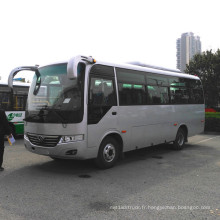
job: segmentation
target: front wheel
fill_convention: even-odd
[[[183,149],[183,148],[185,144],[186,137],[184,136],[186,136],[185,131],[181,128],[180,127],[177,133],[176,138],[173,144],[173,149],[175,150],[179,150]]]
[[[110,168],[114,166],[119,156],[119,147],[118,142],[113,138],[109,137],[105,139],[104,139],[101,144],[99,150],[98,155],[95,161],[97,166],[102,169],[106,169]]]

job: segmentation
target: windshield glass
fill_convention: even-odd
[[[78,79],[71,80],[67,76],[67,63],[63,63],[65,64],[52,65],[39,68],[39,74],[35,75],[32,82],[29,92],[27,103],[26,112],[26,116],[25,120],[31,122],[61,123],[78,123],[82,121],[83,117],[83,102],[84,86],[85,64],[80,62],[78,65]]]

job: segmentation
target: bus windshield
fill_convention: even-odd
[[[38,69],[40,75],[35,75],[32,82],[29,92],[27,103],[26,112],[26,116],[25,120],[30,122],[53,123],[78,123],[82,121],[83,115],[83,99],[84,83],[85,65],[82,63],[79,64],[78,71],[78,75],[77,79],[71,80],[67,77],[67,63],[62,63],[64,64],[59,64],[47,66]]]

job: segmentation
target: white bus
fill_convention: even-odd
[[[27,103],[25,123],[25,147],[33,153],[50,156],[55,159],[61,158],[66,159],[85,159],[94,158],[98,166],[104,168],[112,167],[124,152],[159,144],[173,142],[173,149],[182,149],[188,137],[204,131],[204,103],[202,86],[199,77],[181,73],[177,71],[150,66],[129,64],[111,64],[104,62],[97,62],[91,57],[78,56],[73,58],[68,62],[59,63],[38,67],[20,67],[13,70],[9,77],[9,86],[12,87],[12,78],[18,71],[25,70],[36,71],[29,91]]]
[[[30,84],[26,83],[18,82],[13,83],[15,84],[13,90],[11,90],[6,82],[1,81],[0,84],[0,108],[5,110],[6,114],[14,136],[21,135],[25,134],[24,133],[24,123],[23,119],[25,118],[25,108]]]

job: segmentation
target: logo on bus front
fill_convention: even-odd
[[[22,113],[12,113],[8,114],[7,118],[8,116],[8,121],[12,121],[14,118],[21,118],[22,117]]]

